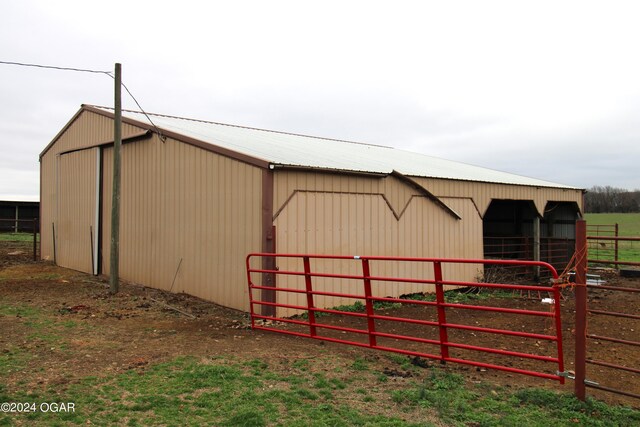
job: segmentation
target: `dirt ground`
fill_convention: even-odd
[[[245,359],[261,358],[267,360],[313,358],[322,347],[345,357],[364,358],[381,372],[402,377],[383,352],[261,331],[251,331],[247,314],[218,306],[184,294],[172,294],[133,284],[123,284],[119,293],[113,296],[108,293],[108,284],[105,279],[58,267],[49,262],[34,262],[24,244],[0,242],[0,306],[34,307],[63,322],[67,320],[78,326],[65,331],[67,347],[62,351],[43,333],[33,336],[33,322],[18,312],[14,316],[0,315],[0,353],[12,355],[17,349],[26,350],[34,356],[28,363],[29,369],[10,374],[6,386],[11,388],[20,382],[22,389],[41,390],[51,386],[65,386],[87,376],[119,373],[132,369],[143,370],[150,365],[185,355],[207,357],[218,355],[231,355]],[[547,318],[496,314],[482,311],[452,310],[447,313],[451,322],[548,334],[553,326]],[[469,382],[485,382],[508,387],[541,387],[573,392],[573,383],[569,379],[564,386],[549,380],[450,363],[442,368],[462,374]],[[502,336],[450,329],[451,341],[553,356],[554,346],[543,340],[506,339]],[[640,342],[640,320],[589,315],[589,333]],[[635,346],[590,340],[587,357],[635,368],[640,367],[640,353]],[[640,375],[588,364],[586,377],[603,385],[640,394]],[[613,291],[597,290],[589,294],[590,308],[636,314],[640,305],[640,293],[621,296]],[[567,289],[562,303],[565,370],[573,370],[574,310],[573,294]],[[552,372],[557,368],[551,364],[455,350],[454,357],[469,357],[489,363],[505,364],[516,367]],[[541,301],[537,298],[489,298],[481,300],[483,305],[541,310]],[[587,388],[587,395],[612,403],[640,407],[640,400]],[[395,324],[387,327],[387,332],[429,337],[420,325]],[[387,312],[392,316],[429,318],[425,307],[405,307]],[[626,279],[608,273],[605,278],[610,285],[640,288],[640,279]],[[352,318],[334,316],[330,321],[356,327],[358,322]],[[417,343],[408,343],[406,349],[416,349]],[[420,361],[433,366],[439,362]],[[437,347],[429,350],[437,354]]]

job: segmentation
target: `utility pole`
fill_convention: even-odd
[[[112,196],[111,219],[111,235],[110,258],[110,293],[114,294],[119,291],[119,236],[120,202],[120,185],[121,181],[120,166],[122,136],[121,131],[122,120],[121,103],[121,63],[115,63],[115,98],[114,139],[113,166],[113,183]]]

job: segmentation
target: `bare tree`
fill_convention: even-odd
[[[640,190],[629,191],[624,189],[607,186],[593,186],[585,195],[585,211],[591,213],[597,213],[614,212],[619,213],[640,212]]]

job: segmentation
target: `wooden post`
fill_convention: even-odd
[[[114,142],[113,165],[113,184],[112,197],[111,220],[111,236],[110,259],[110,291],[113,295],[119,291],[119,229],[120,207],[120,185],[121,179],[120,174],[121,130],[121,124],[122,120],[121,109],[121,64],[115,63],[115,93]]]
[[[576,223],[576,264],[575,287],[575,304],[576,308],[575,321],[575,395],[579,400],[584,401],[585,397],[586,359],[586,335],[587,297],[586,278],[587,256],[586,220],[578,220]]]

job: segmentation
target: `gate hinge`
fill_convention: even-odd
[[[556,374],[557,375],[561,377],[564,377],[573,380],[575,380],[575,374],[573,371],[569,371],[561,372],[557,371]],[[599,383],[591,380],[585,379],[584,382],[587,385],[595,385],[595,386],[599,385]]]

